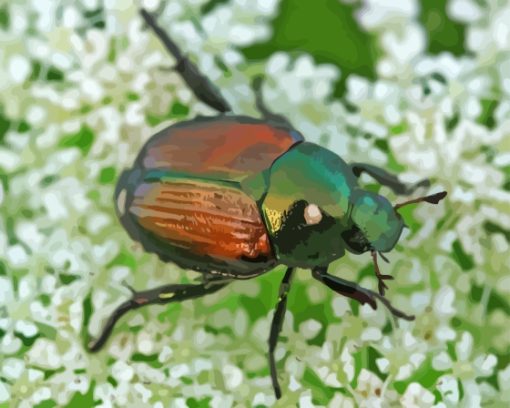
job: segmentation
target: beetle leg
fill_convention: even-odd
[[[362,287],[353,282],[345,280],[327,273],[327,268],[321,267],[317,267],[312,270],[313,277],[338,293],[344,296],[348,297],[357,301],[361,304],[368,303],[375,311],[377,308],[376,300],[380,301],[394,316],[411,321],[415,319],[413,315],[408,315],[396,308],[383,296],[378,293]]]
[[[263,118],[276,124],[280,124],[285,126],[291,129],[295,129],[287,118],[281,114],[277,114],[271,111],[267,106],[264,100],[262,90],[263,80],[263,76],[258,76],[253,79],[252,84],[252,88],[254,92],[255,96],[255,101],[257,110],[262,114]]]
[[[180,49],[177,45],[163,29],[158,25],[154,16],[142,8],[140,14],[144,20],[153,31],[170,53],[177,61],[175,69],[180,75],[198,99],[213,109],[222,112],[228,112],[232,111],[230,104],[226,101],[217,88],[199,69]]]
[[[411,194],[420,187],[426,187],[430,186],[430,182],[427,178],[411,185],[406,184],[400,181],[396,175],[392,174],[381,168],[369,164],[361,163],[352,163],[350,166],[355,176],[358,177],[364,172],[369,175],[382,185],[389,187],[394,193],[401,195],[407,195]]]
[[[215,286],[219,284],[228,283],[232,281],[232,277],[223,276],[219,276],[208,273],[202,275],[202,284],[203,284],[205,288],[209,288],[211,286]]]
[[[278,381],[276,365],[274,354],[279,334],[282,328],[285,315],[287,301],[287,297],[290,287],[290,282],[295,268],[288,268],[280,285],[278,302],[274,313],[271,325],[270,334],[268,339],[269,349],[268,355],[269,359],[270,372],[275,395],[278,400],[281,396],[281,389]]]
[[[372,249],[371,255],[373,260],[375,273],[378,280],[378,288],[380,295],[384,296],[385,295],[385,291],[389,287],[385,284],[384,280],[392,280],[395,278],[391,275],[381,274],[378,264],[377,259],[377,252],[373,250]]]
[[[101,349],[108,339],[111,334],[116,323],[128,311],[137,309],[144,306],[154,304],[164,304],[172,302],[177,302],[200,297],[217,291],[226,286],[230,282],[218,282],[210,281],[207,285],[201,284],[196,285],[190,284],[170,284],[143,291],[136,291],[131,288],[132,294],[131,298],[118,306],[109,317],[99,337],[87,345],[90,352],[95,352]]]
[[[128,289],[131,292],[132,296],[135,296],[137,292],[136,291],[126,280],[123,280],[121,283],[121,285]]]

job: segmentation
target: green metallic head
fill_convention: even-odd
[[[351,214],[351,218],[353,225],[352,229],[346,231],[342,236],[347,245],[348,250],[355,253],[360,253],[368,251],[387,252],[393,249],[401,235],[404,225],[402,218],[395,210],[391,203],[384,197],[377,194],[359,189],[357,189],[352,192],[351,199],[352,207]]]
[[[400,207],[410,204],[421,202],[426,202],[437,204],[447,193],[443,192],[411,200],[394,206],[384,197],[374,193],[357,188],[353,191],[350,199],[352,206],[351,215],[352,227],[343,233],[342,237],[346,243],[348,251],[355,253],[361,253],[369,251],[375,253],[388,252],[392,250],[400,238],[404,225],[403,219],[397,211]]]

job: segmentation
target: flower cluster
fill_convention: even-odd
[[[252,81],[263,74],[262,94],[269,109],[285,116],[310,141],[324,145],[348,160],[383,166],[408,183],[430,178],[434,191],[448,190],[448,198],[438,206],[407,207],[401,211],[409,228],[384,267],[397,278],[388,293],[395,305],[418,317],[412,322],[394,322],[383,308],[361,307],[330,292],[304,272],[297,275],[290,294],[287,315],[275,354],[284,391],[280,406],[377,407],[475,407],[496,402],[510,404],[510,315],[510,256],[510,5],[500,1],[448,0],[447,16],[465,25],[465,53],[459,57],[447,52],[433,55],[427,49],[427,31],[420,20],[420,1],[379,0],[347,1],[355,12],[357,24],[378,41],[376,80],[349,75],[343,100],[333,98],[333,90],[342,73],[335,65],[315,63],[311,55],[276,52],[264,61],[249,61],[240,49],[271,37],[271,21],[280,10],[278,0],[235,0],[212,2],[205,0],[144,0],[140,4],[158,14],[160,23],[220,89],[238,113],[257,115]],[[175,63],[138,16],[138,3],[123,0],[33,1],[26,3],[10,2],[0,6],[0,320],[0,406],[98,406],[103,407],[272,406],[275,402],[267,365],[267,340],[281,269],[255,280],[234,283],[224,290],[195,301],[142,309],[123,317],[102,353],[88,354],[86,340],[98,333],[110,312],[130,294],[123,282],[141,290],[172,282],[191,282],[197,276],[145,253],[129,239],[115,217],[112,200],[115,183],[123,168],[130,166],[144,142],[161,127],[199,115],[213,115],[212,110],[197,100],[172,68]],[[330,272],[375,289],[369,256],[347,256],[332,265]],[[396,203],[399,199],[387,187],[375,187],[368,176],[360,179]]]

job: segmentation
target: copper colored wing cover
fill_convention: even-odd
[[[221,185],[215,185],[209,182],[190,179],[176,179],[152,183],[143,183],[137,187],[129,210],[141,226],[169,245],[184,249],[194,256],[207,256],[223,261],[272,262],[274,258],[265,227],[255,202],[238,188]]]
[[[238,180],[244,177],[264,170],[270,167],[273,162],[295,144],[304,140],[298,132],[269,124],[260,120],[240,116],[226,117],[201,118],[171,126],[155,135],[147,142],[138,159],[138,163],[147,169],[165,169],[192,175],[199,175],[207,179]]]

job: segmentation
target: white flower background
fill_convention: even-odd
[[[349,74],[344,98],[332,98],[335,83],[343,74],[336,65],[318,65],[310,55],[277,52],[262,60],[248,60],[239,49],[271,38],[272,20],[279,12],[279,0],[225,0],[206,8],[207,0],[146,0],[143,6],[162,12],[158,21],[218,86],[238,113],[257,115],[250,85],[253,76],[265,73],[264,96],[270,108],[287,116],[308,140],[325,145],[349,161],[366,161],[389,169],[410,182],[429,177],[432,191],[448,190],[449,196],[438,206],[411,206],[402,211],[410,228],[393,252],[383,272],[396,276],[387,295],[397,307],[417,315],[416,322],[394,321],[381,306],[377,312],[339,297],[311,278],[310,273],[300,270],[290,293],[288,311],[276,353],[284,398],[275,402],[267,362],[267,336],[283,268],[254,280],[238,282],[221,291],[198,300],[142,309],[123,317],[103,351],[91,355],[84,348],[89,335],[96,336],[110,311],[130,295],[123,281],[140,290],[168,283],[193,281],[198,275],[178,269],[137,248],[115,218],[112,199],[116,177],[132,162],[141,146],[158,129],[176,121],[215,113],[198,101],[170,68],[174,62],[138,16],[139,3],[128,0],[2,1],[0,16],[0,407],[261,407],[268,406],[295,407],[449,407],[510,406],[510,2],[501,0],[448,0],[447,17],[466,26],[462,55],[428,52],[426,30],[419,16],[421,5],[417,0],[371,0],[338,2],[337,6],[352,6],[359,29],[370,34],[377,44],[376,80]],[[333,265],[331,272],[376,289],[370,256],[347,256]],[[379,191],[394,202],[398,199],[384,186]],[[361,179],[372,188],[377,188],[369,178]]]

